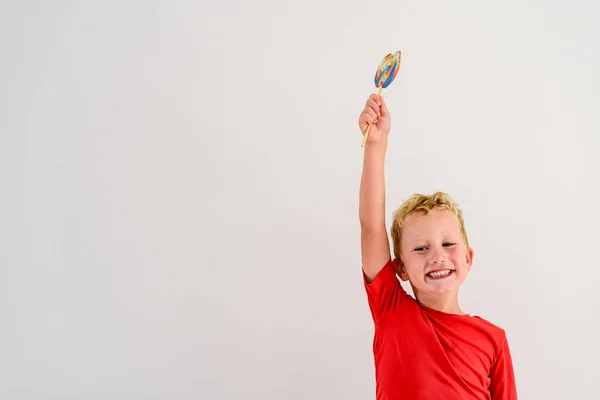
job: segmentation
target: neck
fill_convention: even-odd
[[[465,314],[461,309],[458,303],[458,292],[456,291],[450,293],[444,294],[435,294],[421,293],[413,290],[418,302],[426,307],[439,311],[447,313],[452,314],[464,315]]]

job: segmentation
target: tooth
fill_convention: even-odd
[[[440,270],[442,271],[437,271],[429,273],[430,276],[435,277],[441,277],[449,275],[449,273],[452,271],[450,270]]]

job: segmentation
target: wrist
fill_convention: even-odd
[[[370,148],[374,150],[385,150],[387,147],[388,141],[388,137],[386,134],[385,136],[375,142],[373,142],[367,141],[365,145],[365,149]]]

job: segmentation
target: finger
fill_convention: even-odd
[[[378,117],[381,113],[379,105],[377,103],[376,99],[370,98],[367,102],[367,108],[372,109]]]
[[[366,108],[365,111],[367,113],[372,117],[373,121],[376,121],[379,116],[372,108]]]
[[[380,102],[379,96],[375,94],[371,94],[369,98],[369,99],[373,99],[376,103],[378,105],[382,104]]]
[[[371,114],[367,112],[362,113],[359,120],[359,125],[361,126],[365,126],[373,123],[374,121],[374,116]]]
[[[390,115],[390,113],[383,97],[380,97],[381,103],[381,116],[384,117],[389,117]]]

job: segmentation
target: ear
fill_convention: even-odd
[[[405,268],[404,263],[400,260],[396,258],[395,257],[393,261],[394,263],[396,272],[402,281],[408,281],[408,275]]]
[[[474,251],[473,249],[469,247],[467,250],[465,257],[466,257],[466,261],[468,268],[468,272],[471,269],[473,261]]]

